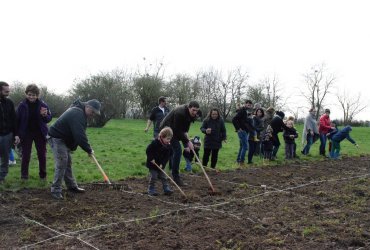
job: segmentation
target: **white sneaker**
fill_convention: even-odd
[[[16,164],[16,160],[13,161],[9,160],[9,165],[15,165]]]

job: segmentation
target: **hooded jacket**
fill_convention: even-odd
[[[92,151],[90,144],[88,143],[88,139],[86,135],[87,121],[87,117],[85,113],[85,105],[78,100],[73,103],[69,109],[64,112],[50,128],[48,134],[52,137],[62,139],[70,150],[75,151],[79,145],[85,152],[90,154]]]
[[[356,142],[351,138],[349,134],[352,130],[351,126],[347,125],[349,126],[344,127],[343,129],[338,131],[338,132],[333,135],[332,140],[333,141],[340,142],[344,140],[344,139],[348,139],[351,143],[356,144]]]

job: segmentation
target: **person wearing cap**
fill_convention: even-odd
[[[184,148],[183,152],[183,156],[185,160],[186,164],[185,168],[184,170],[188,172],[192,172],[192,161],[193,161],[195,156],[193,152],[188,150],[188,148]],[[194,152],[195,152],[198,158],[199,158],[199,153],[201,145],[200,137],[198,136],[193,136],[195,137],[190,139],[190,140],[193,144],[194,148]]]
[[[29,166],[33,141],[35,144],[39,165],[39,176],[41,180],[46,180],[47,173],[46,170],[46,146],[47,142],[46,138],[48,131],[47,123],[49,123],[52,118],[50,110],[47,104],[39,98],[40,90],[36,84],[31,84],[26,87],[25,92],[26,97],[18,106],[16,113],[17,115],[17,134],[21,141],[21,149],[22,153],[21,166],[21,179],[25,181],[29,179]]]
[[[158,100],[158,106],[153,108],[150,114],[150,116],[147,122],[147,125],[145,129],[143,130],[147,133],[149,129],[152,123],[153,123],[153,136],[155,140],[157,138],[160,131],[159,126],[160,128],[160,124],[163,119],[169,112],[169,110],[167,106],[165,105],[167,104],[166,97],[161,96]]]
[[[63,178],[69,191],[79,193],[86,191],[78,186],[72,172],[72,164],[71,151],[75,151],[79,145],[89,156],[93,154],[93,151],[90,145],[86,134],[87,122],[87,118],[95,115],[100,115],[100,111],[101,105],[99,101],[95,99],[93,99],[86,102],[82,102],[78,100],[73,103],[69,109],[64,112],[50,128],[48,133],[49,137],[48,141],[54,154],[55,166],[55,170],[54,179],[51,188],[51,193],[53,198],[59,200],[63,200],[62,189],[62,184]]]
[[[325,109],[325,113],[321,115],[320,119],[319,120],[319,129],[320,141],[319,154],[323,156],[325,156],[325,150],[327,139],[327,134],[328,134],[330,130],[334,129],[335,128],[331,126],[330,115],[330,111],[329,109]]]

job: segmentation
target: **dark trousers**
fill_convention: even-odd
[[[293,143],[286,143],[285,146],[285,158],[287,159],[291,159],[295,157],[294,152],[295,148],[295,144]]]
[[[178,180],[180,178],[179,173],[179,169],[181,158],[182,152],[182,148],[179,140],[173,139],[172,138],[171,142],[173,153],[169,163],[172,171],[172,175],[174,179],[174,180]]]
[[[217,163],[218,157],[218,155],[219,149],[216,149],[204,148],[203,160],[202,164],[204,165],[202,166],[207,166],[209,159],[210,154],[211,156],[211,168],[215,168]]]
[[[279,149],[280,145],[280,141],[278,135],[279,134],[272,134],[273,136],[273,147],[274,145],[273,149],[272,156],[273,157],[275,158],[277,155],[277,153]]]
[[[258,143],[254,141],[249,140],[249,146],[248,159],[248,163],[252,163],[252,160],[253,156],[255,153]]]
[[[25,137],[22,137],[21,144],[22,142],[22,151],[21,174],[21,178],[24,179],[28,179],[29,173],[29,164],[31,155],[32,147],[32,143],[35,142],[36,150],[39,163],[39,177],[42,178],[46,178],[46,142],[47,144],[46,138],[42,135],[40,131],[36,131],[38,132],[27,133]]]

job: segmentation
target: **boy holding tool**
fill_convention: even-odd
[[[170,195],[174,192],[170,189],[166,175],[157,167],[164,169],[171,156],[172,152],[172,148],[171,147],[170,142],[173,136],[173,130],[169,127],[164,127],[159,133],[158,138],[153,140],[146,148],[146,152],[147,158],[146,165],[149,169],[150,174],[150,178],[148,190],[148,194],[154,196],[158,196],[159,194],[155,188],[155,184],[158,178],[162,183],[165,196],[166,195]]]

